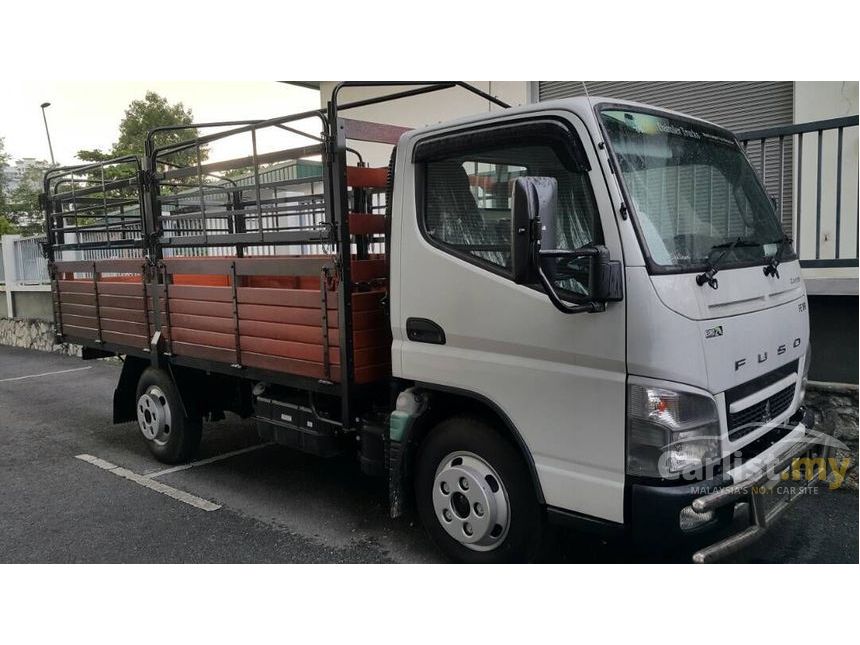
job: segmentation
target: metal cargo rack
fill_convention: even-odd
[[[264,120],[229,121],[160,127],[148,132],[143,159],[129,157],[50,171],[45,177],[46,249],[51,272],[58,332],[61,338],[109,352],[146,356],[156,365],[174,364],[333,395],[340,400],[340,421],[344,428],[355,427],[358,394],[386,383],[390,373],[390,330],[385,306],[388,287],[388,225],[391,179],[387,168],[370,168],[348,142],[361,141],[394,146],[407,128],[345,118],[340,114],[350,109],[459,87],[506,108],[504,102],[462,82],[344,82],[335,87],[327,108]],[[407,87],[382,96],[348,102],[339,99],[345,87]],[[246,153],[231,159],[208,161],[207,146],[236,148],[239,141]],[[202,132],[176,142],[177,135]],[[174,141],[157,143],[167,133]]]

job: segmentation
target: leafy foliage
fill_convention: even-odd
[[[32,235],[44,233],[44,224],[39,200],[39,196],[42,191],[42,182],[45,171],[52,167],[47,161],[39,161],[26,169],[21,179],[15,188],[8,193],[7,201],[8,217],[22,235]]]
[[[166,98],[149,90],[142,100],[135,100],[130,103],[119,126],[118,138],[108,152],[98,149],[80,150],[76,156],[84,162],[98,162],[117,157],[131,155],[143,156],[147,131],[157,127],[180,125],[189,125],[193,123],[193,112],[181,103],[170,104]],[[155,135],[154,142],[157,147],[196,138],[200,135],[196,128],[177,131],[165,131]],[[171,155],[169,162],[180,165],[196,164],[196,151],[192,149]],[[201,160],[208,158],[208,149],[204,146],[200,150]]]

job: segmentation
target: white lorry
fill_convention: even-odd
[[[693,557],[701,563],[723,557],[757,538],[792,501],[760,492],[798,458],[825,451],[802,404],[809,362],[809,325],[805,290],[799,265],[768,196],[733,135],[717,125],[645,105],[594,97],[554,101],[498,111],[391,135],[380,125],[345,121],[340,113],[374,100],[338,104],[337,89],[324,118],[322,146],[300,154],[321,154],[333,205],[326,209],[339,259],[333,264],[338,290],[341,311],[347,311],[350,257],[354,277],[358,263],[384,260],[385,273],[366,289],[383,288],[386,333],[390,332],[390,371],[359,388],[359,363],[350,364],[348,338],[356,338],[341,317],[340,365],[346,373],[305,382],[278,377],[272,361],[250,368],[243,320],[241,276],[250,254],[230,265],[235,333],[228,359],[179,343],[155,335],[147,354],[135,353],[100,339],[87,355],[129,354],[116,398],[115,420],[136,418],[155,455],[168,461],[187,457],[199,437],[199,418],[229,409],[257,417],[262,435],[326,455],[342,441],[357,448],[364,469],[388,476],[394,516],[411,500],[435,543],[451,558],[472,563],[529,559],[539,546],[545,521],[560,521],[587,530],[630,535],[635,541],[660,547],[692,539],[705,544]],[[384,232],[355,216],[343,165],[349,137],[396,143],[389,174]],[[181,271],[156,245],[179,245],[157,221],[170,209],[150,205],[169,191],[143,186],[147,256],[166,259],[143,278],[165,290],[152,302],[164,336],[174,334],[176,308],[194,295],[167,295],[198,287],[174,287],[167,273],[215,273],[198,260]],[[157,150],[140,178],[155,183],[180,171],[159,171]],[[738,508],[748,508],[749,526],[726,533]],[[249,226],[211,243],[239,247]],[[236,166],[200,163],[184,179]],[[255,198],[261,204],[271,186],[257,180]],[[287,243],[310,241],[294,235],[270,239]],[[274,124],[274,120],[236,129],[241,133]],[[259,268],[246,275],[273,275],[276,269]],[[304,392],[311,392],[310,405],[299,405]],[[169,437],[163,419],[174,419]]]

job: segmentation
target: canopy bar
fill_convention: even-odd
[[[200,173],[208,174],[214,172],[249,167],[257,165],[317,155],[322,153],[321,145],[315,145],[258,154],[255,161],[254,156],[250,156],[196,166],[192,166],[166,171],[160,174],[160,178],[170,179],[196,176]]]

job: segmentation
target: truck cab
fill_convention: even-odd
[[[397,147],[391,247],[392,375],[413,384],[418,396],[471,399],[516,448],[526,464],[536,500],[553,518],[610,531],[623,527],[639,540],[659,545],[716,531],[730,523],[736,503],[748,500],[747,491],[693,504],[707,494],[757,479],[762,470],[798,450],[812,427],[801,406],[809,363],[809,329],[806,296],[798,260],[785,239],[772,204],[733,135],[714,124],[647,106],[601,98],[585,98],[543,103],[404,133]],[[507,493],[471,494],[493,464],[472,451],[451,449],[419,483],[416,495],[426,523],[438,522],[437,539],[464,559],[468,548],[483,556],[503,543],[517,517],[508,484],[496,473],[490,475]],[[747,543],[767,525],[760,508],[752,510],[751,532],[699,550],[695,559],[707,562]],[[475,504],[495,509],[489,522],[475,512]],[[415,401],[405,400],[402,411],[415,415]]]

